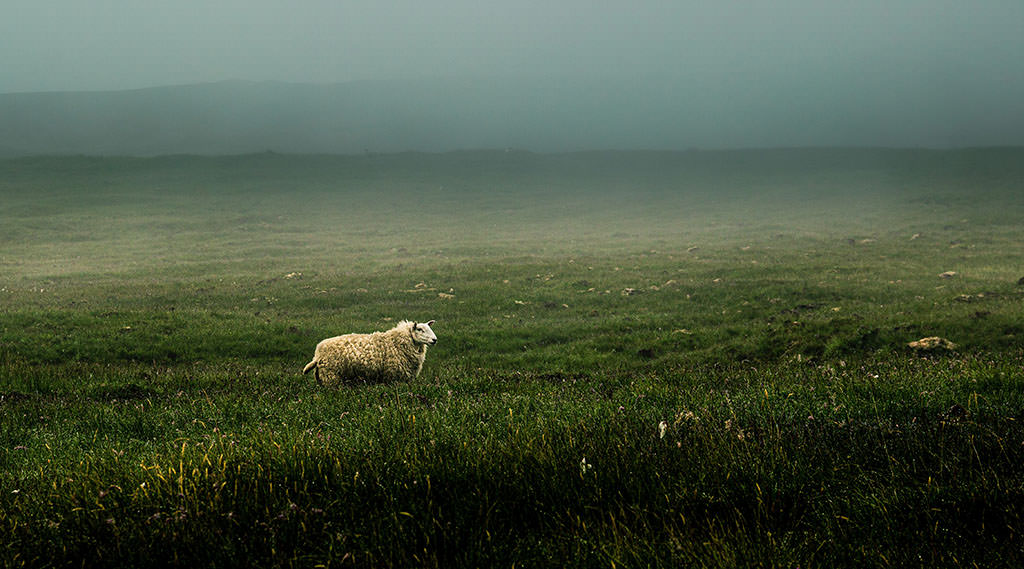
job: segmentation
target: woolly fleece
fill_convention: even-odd
[[[417,324],[418,332],[414,333],[414,321],[401,321],[393,329],[366,334],[353,333],[325,339],[317,344],[313,360],[304,367],[303,374],[314,368],[317,380],[325,385],[335,385],[346,382],[362,381],[366,382],[405,381],[415,379],[421,371],[427,349],[427,342],[434,343],[436,339],[428,324]],[[430,332],[426,335],[422,334],[424,328]]]

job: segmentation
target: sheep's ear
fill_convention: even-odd
[[[426,323],[428,326],[432,326],[434,324],[435,320],[431,320]]]

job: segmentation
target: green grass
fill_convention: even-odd
[[[1024,506],[1024,296],[1020,220],[1024,218],[1024,153],[1010,148],[954,151],[843,150],[539,155],[479,152],[350,157],[265,155],[215,158],[40,158],[0,161],[0,563],[6,566],[419,566],[753,567],[1020,566]],[[416,382],[324,389],[300,372],[318,340],[338,333],[383,329],[401,319],[434,320],[439,339]],[[933,334],[958,343],[954,352],[915,355],[906,343]]]

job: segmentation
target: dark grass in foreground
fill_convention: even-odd
[[[1012,149],[942,153],[887,151],[533,156],[477,153],[438,156],[169,158],[146,160],[55,158],[5,162],[0,295],[0,560],[8,566],[684,566],[707,567],[1020,566],[1024,507],[1024,365],[1020,235],[1022,171]],[[324,390],[299,372],[318,339],[339,333],[387,328],[392,318],[437,319],[438,343],[417,382]],[[915,355],[905,342],[934,333],[959,343],[955,352]]]
[[[486,372],[435,383],[414,383],[325,392],[284,373],[258,374],[258,367],[223,371],[196,367],[158,370],[148,381],[82,379],[103,375],[94,365],[51,369],[67,386],[52,394],[9,390],[4,396],[5,481],[2,519],[7,564],[305,565],[331,561],[373,565],[613,565],[777,566],[1014,564],[1020,561],[1019,544],[1024,502],[1021,354],[971,358],[900,358],[815,365],[793,364],[737,369],[694,369],[679,377],[644,374],[535,375]],[[24,378],[38,372],[8,368],[6,373]]]

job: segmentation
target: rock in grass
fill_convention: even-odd
[[[1024,277],[1022,277],[1016,282],[1017,286],[1024,286]]]
[[[919,351],[938,351],[953,350],[956,348],[956,344],[944,338],[938,337],[926,337],[919,340],[910,342],[908,346],[913,349]]]
[[[946,271],[937,275],[941,278],[946,278],[946,279],[954,277],[957,273],[954,271]]]

